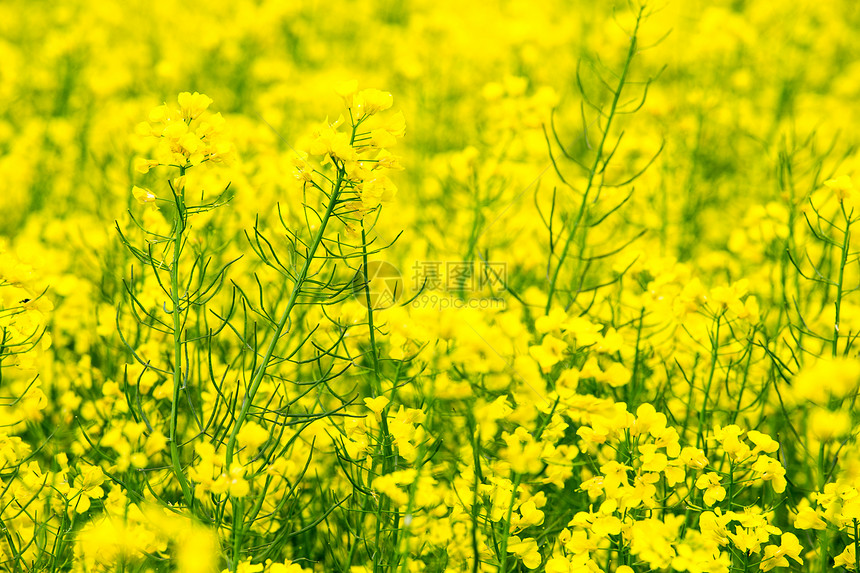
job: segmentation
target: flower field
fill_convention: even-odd
[[[778,2],[743,0],[649,2],[378,0],[363,3],[265,0],[57,2],[10,0],[0,4],[0,572],[470,573],[823,572],[860,570],[860,162],[856,125],[860,125],[860,7],[850,0]]]

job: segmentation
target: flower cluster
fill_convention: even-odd
[[[844,127],[860,122],[857,11],[851,1],[621,4],[549,0],[540,3],[392,2],[347,3],[230,1],[206,4],[157,0],[142,7],[107,0],[99,3],[0,3],[0,180],[0,570],[67,572],[159,571],[273,573],[368,572],[731,573],[860,571],[860,281],[857,135]]]

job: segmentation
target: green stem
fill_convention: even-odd
[[[172,469],[180,484],[187,507],[193,508],[193,493],[190,485],[183,471],[181,463],[177,432],[178,422],[178,406],[182,381],[182,302],[179,293],[179,265],[184,233],[186,229],[185,218],[184,188],[174,189],[176,196],[176,215],[174,220],[173,261],[170,271],[173,325],[174,359],[173,391],[170,420],[169,438]],[[186,167],[180,167],[180,177],[185,175]]]
[[[480,555],[478,539],[478,520],[480,508],[479,486],[481,482],[480,477],[481,470],[479,425],[475,424],[473,419],[470,415],[469,420],[469,430],[472,437],[473,458],[475,466],[473,484],[473,504],[471,510],[471,519],[472,523],[471,536],[471,542],[474,559],[471,570],[472,573],[478,573],[480,559]]]
[[[52,551],[52,562],[51,571],[61,570],[61,565],[60,561],[63,557],[66,541],[66,533],[70,533],[74,530],[76,514],[73,511],[69,518],[69,525],[67,529],[64,526],[66,520],[64,516],[58,528],[57,537],[55,541],[54,551]],[[68,515],[68,502],[64,504],[64,512]],[[855,533],[856,531],[856,519],[855,521]],[[16,568],[11,570],[18,570]]]
[[[365,302],[367,310],[370,350],[373,368],[374,392],[375,396],[382,396],[383,392],[375,334],[375,328],[372,303],[370,295],[368,268],[368,259],[366,231],[363,219],[361,219],[361,228],[363,271]],[[387,423],[387,406],[380,414],[380,440],[383,452],[382,475],[389,474],[392,470],[393,451],[391,437]],[[386,495],[377,506],[377,550],[374,555],[374,570],[376,570],[379,560],[383,557],[380,539],[383,521],[387,522],[390,509],[390,501]],[[392,547],[397,549],[397,527],[392,530]],[[400,519],[395,510],[395,523]]]
[[[247,416],[256,394],[259,389],[280,337],[293,309],[297,303],[300,292],[305,282],[316,253],[322,241],[323,236],[334,209],[343,184],[344,173],[342,169],[339,170],[337,181],[326,211],[322,218],[319,228],[307,253],[305,262],[296,280],[294,288],[282,315],[268,344],[261,362],[250,383],[249,388],[242,403],[242,407],[228,441],[226,451],[226,463],[228,467],[233,460],[236,438]]]
[[[819,449],[818,458],[818,482],[819,486],[818,490],[823,493],[826,480],[825,455],[826,441],[821,441]]]
[[[736,421],[738,416],[742,410],[742,400],[745,389],[748,382],[753,352],[751,346],[748,350],[747,358],[742,377],[736,406],[731,416],[731,422],[733,425]],[[750,343],[753,344],[757,328],[758,327],[754,327],[750,339]]]
[[[368,269],[368,258],[366,236],[366,232],[363,218],[361,224],[362,253],[365,302],[367,311],[370,347],[370,353],[372,361],[375,385],[374,389],[374,393],[378,396],[382,395],[381,379],[379,369],[379,363],[375,338],[375,330],[370,292]]]
[[[830,540],[830,536],[829,531],[825,529],[819,539],[819,546],[818,551],[820,558],[820,572],[823,573],[827,572],[831,570],[829,562],[830,560],[829,550]]]
[[[510,503],[507,512],[504,524],[505,529],[504,529],[501,542],[501,549],[499,573],[506,573],[507,561],[507,547],[510,534],[510,527],[513,510],[517,497],[517,492],[521,479],[521,474],[517,473],[514,477]]]
[[[580,234],[579,230],[586,213],[590,191],[594,188],[600,162],[603,158],[603,150],[609,134],[610,128],[615,117],[618,104],[627,77],[637,44],[637,35],[643,12],[640,9],[631,38],[627,56],[622,72],[619,79],[618,86],[613,95],[613,99],[600,142],[591,168],[586,186],[576,217],[574,224],[565,242],[556,267],[551,278],[545,310],[546,315],[550,311],[560,272],[574,239]]]
[[[517,491],[522,479],[523,475],[515,472],[510,504],[508,508],[504,526],[500,559],[502,563],[497,573],[506,573],[507,553],[507,545],[510,534],[510,526],[513,509],[517,499]],[[556,398],[551,409],[547,414],[545,419],[541,421],[533,435],[536,442],[539,442],[543,433],[552,420],[554,414],[559,403],[559,398]]]
[[[727,494],[727,509],[732,512],[732,504],[733,498],[735,494],[734,487],[734,463],[730,462],[729,475],[729,481]]]
[[[835,306],[835,312],[834,329],[831,352],[834,359],[838,353],[839,325],[840,321],[841,305],[843,293],[844,271],[847,262],[850,239],[850,226],[851,222],[849,218],[845,213],[843,204],[842,209],[846,224],[840,256],[840,261]]]
[[[345,172],[343,166],[338,166],[338,175],[326,211],[321,220],[319,228],[307,252],[305,262],[297,278],[286,307],[267,346],[264,356],[251,381],[235,423],[227,443],[225,455],[225,465],[228,471],[233,461],[237,437],[256,396],[282,333],[298,300],[299,295],[306,280],[316,253],[321,243],[329,221],[335,209],[344,182]],[[243,532],[243,524],[241,520],[242,501],[234,498],[234,527],[233,570],[235,571],[239,564],[241,543]]]
[[[854,539],[855,557],[855,571],[860,571],[860,538],[858,538],[858,533],[860,533],[858,530],[858,519],[854,517],[853,522]]]
[[[631,378],[631,382],[625,390],[627,397],[628,408],[632,410],[637,406],[635,401],[638,396],[639,390],[639,386],[638,382],[641,377],[640,372],[641,364],[642,360],[641,356],[642,352],[641,346],[642,340],[642,334],[644,321],[645,307],[643,306],[640,310],[639,322],[637,330],[637,334],[634,359]]]
[[[722,315],[717,315],[713,342],[712,347],[711,364],[708,379],[705,386],[702,407],[699,413],[699,426],[697,438],[697,447],[700,447],[704,437],[704,425],[707,412],[707,405],[708,397],[715,373],[716,367],[718,361],[719,339],[720,323]]]
[[[232,505],[233,512],[232,516],[233,542],[233,571],[237,571],[240,560],[241,548],[244,531],[244,525],[243,521],[244,513],[244,498],[235,498],[231,496]]]

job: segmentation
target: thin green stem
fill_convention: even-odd
[[[363,272],[365,302],[367,313],[370,347],[369,352],[371,357],[375,383],[374,392],[377,396],[382,395],[381,379],[379,369],[379,362],[375,338],[375,330],[372,304],[370,292],[368,269],[368,258],[366,232],[363,218],[361,221],[361,229]]]
[[[860,533],[858,530],[858,519],[854,517],[853,522],[853,534],[855,553],[855,560],[854,558],[855,571],[860,571],[860,537],[858,537],[858,533]]]
[[[819,545],[818,550],[820,567],[819,569],[821,573],[827,572],[831,570],[829,565],[830,557],[828,549],[830,545],[830,535],[829,531],[825,529],[819,538]]]
[[[722,314],[716,316],[716,322],[712,347],[711,363],[708,378],[704,390],[703,402],[702,407],[699,412],[699,426],[697,438],[697,447],[701,447],[701,444],[704,438],[704,428],[705,418],[707,414],[707,405],[708,397],[715,373],[718,361],[719,341],[720,326]]]
[[[516,472],[512,486],[511,498],[504,523],[504,531],[502,532],[501,549],[499,573],[506,573],[507,569],[507,547],[510,534],[510,526],[513,510],[517,497],[517,492],[522,476],[522,475]]]
[[[308,250],[305,262],[296,280],[294,289],[270,339],[260,363],[250,383],[248,391],[244,398],[240,412],[227,443],[226,456],[226,462],[228,466],[233,461],[236,438],[246,418],[264,377],[280,337],[298,300],[299,295],[306,280],[311,266],[337,202],[343,184],[344,176],[343,170],[339,169],[337,181],[326,211],[321,220],[320,226]]]
[[[243,400],[242,406],[228,440],[225,455],[225,464],[228,470],[232,464],[234,457],[237,437],[247,417],[271,360],[278,342],[296,304],[324,235],[335,208],[344,183],[345,173],[343,166],[338,166],[338,176],[329,199],[328,205],[316,234],[307,252],[304,264],[296,280],[288,302],[270,339],[260,363],[253,377]],[[234,526],[233,571],[239,566],[241,543],[244,527],[240,519],[237,524],[234,518]],[[241,514],[242,503],[234,498],[234,515]]]
[[[178,407],[182,383],[182,298],[179,293],[179,265],[185,230],[185,215],[184,189],[181,185],[178,189],[174,189],[176,208],[174,223],[173,252],[173,261],[170,270],[172,314],[173,320],[173,352],[174,356],[173,385],[173,391],[170,420],[169,438],[172,469],[180,484],[187,507],[193,508],[193,492],[181,465],[181,457],[178,442]],[[185,175],[186,167],[180,167],[180,177]]]
[[[826,442],[822,440],[819,447],[818,458],[818,479],[819,491],[823,493],[826,480],[826,469],[825,458]]]
[[[850,229],[851,221],[845,212],[843,204],[842,210],[846,225],[840,255],[840,262],[836,292],[834,329],[831,349],[832,357],[835,358],[838,353],[838,347],[841,307],[843,294],[844,272],[847,262],[850,239]]]
[[[637,36],[642,17],[641,9],[636,20],[623,70],[619,78],[618,87],[614,92],[610,110],[606,118],[606,125],[603,131],[601,140],[598,146],[594,160],[590,170],[585,190],[577,212],[576,218],[564,244],[550,282],[545,310],[545,314],[549,313],[559,277],[560,272],[572,243],[580,234],[580,229],[587,210],[590,193],[595,184],[600,163],[603,158],[603,152],[616,112],[620,98],[635,52],[637,44]]]
[[[374,322],[373,303],[370,294],[368,267],[367,236],[363,218],[361,224],[361,238],[365,303],[367,310],[367,320],[369,332],[369,352],[372,359],[374,390],[375,396],[381,396],[383,392],[375,334],[376,330]],[[380,414],[380,440],[382,447],[383,458],[382,463],[382,476],[392,471],[393,450],[392,441],[387,422],[387,407]],[[374,570],[376,570],[382,555],[380,539],[383,521],[387,522],[390,509],[390,501],[386,495],[377,506],[377,550],[374,555]],[[396,549],[397,545],[397,529],[392,527],[392,547]],[[397,514],[394,521],[398,519]]]

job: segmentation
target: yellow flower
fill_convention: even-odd
[[[722,514],[720,508],[717,508],[713,511],[708,511],[701,513],[699,520],[699,526],[700,530],[705,537],[715,542],[721,546],[727,545],[729,541],[727,527],[729,516]]]
[[[153,210],[158,209],[156,205],[157,197],[151,190],[133,185],[132,192],[134,197],[141,205],[149,205]]]
[[[148,173],[150,169],[158,166],[159,162],[153,159],[137,158],[134,161],[134,169],[138,172],[144,174]]]
[[[249,560],[244,562],[240,562],[235,572],[233,573],[263,573],[264,569],[264,564],[260,563],[256,564],[251,564]],[[223,569],[220,573],[231,573],[229,569]]]
[[[370,139],[365,141],[364,144],[374,148],[383,148],[395,146],[397,142],[396,136],[387,130],[383,129],[374,129],[370,131]]]
[[[353,97],[358,90],[358,84],[357,80],[349,80],[340,83],[335,86],[335,91],[339,96],[343,98],[347,106],[349,106]]]
[[[651,432],[652,428],[659,429],[665,428],[667,420],[665,414],[657,412],[653,405],[646,403],[639,406],[636,411],[636,421],[631,430],[632,435],[645,434]]]
[[[595,500],[604,492],[604,476],[598,475],[587,480],[581,483],[579,489],[588,493],[591,500]]]
[[[762,452],[768,454],[776,452],[779,448],[779,443],[774,440],[769,436],[753,429],[747,432],[747,436],[756,446],[752,452],[752,456]]]
[[[389,403],[389,399],[384,396],[380,396],[373,398],[364,398],[364,402],[367,407],[379,418],[382,412]]]
[[[297,563],[270,563],[267,568],[268,573],[312,573],[313,570],[308,568],[303,568]]]
[[[642,465],[642,470],[648,472],[662,472],[668,466],[668,459],[666,455],[658,452],[651,451],[649,452],[643,452],[641,457]]]
[[[406,121],[402,111],[398,111],[386,116],[382,122],[381,129],[387,132],[392,136],[396,138],[401,138],[405,136],[406,130]]]
[[[762,535],[758,529],[740,527],[736,527],[735,532],[727,532],[727,534],[736,548],[744,553],[756,553],[760,551],[761,547],[761,543],[767,539],[766,534]]]
[[[742,461],[747,459],[751,454],[751,449],[739,438],[744,431],[736,425],[730,425],[723,428],[717,426],[714,430],[714,434],[717,440],[721,443],[724,450],[734,461]]]
[[[852,571],[856,571],[856,552],[855,543],[851,542],[846,547],[839,555],[835,557],[834,564],[835,566],[844,568]]]
[[[568,344],[564,341],[549,334],[545,335],[540,345],[529,347],[529,353],[539,364],[543,372],[547,372],[557,363],[563,358],[564,351],[568,348]]]
[[[657,494],[657,489],[655,485],[660,479],[660,473],[645,472],[640,475],[635,476],[633,483],[633,487],[629,490],[624,499],[625,506],[630,508],[642,505],[653,507],[655,506],[655,497]]]
[[[371,168],[374,170],[380,169],[403,170],[404,168],[400,163],[398,157],[391,154],[385,150],[381,150],[377,156],[375,165]]]
[[[148,117],[150,123],[162,123],[168,121],[170,114],[170,109],[164,104],[151,110]]]
[[[393,97],[391,93],[375,89],[366,89],[357,93],[353,98],[353,107],[357,113],[357,118],[365,117],[390,108],[393,103]]]
[[[860,385],[860,360],[852,358],[824,358],[816,361],[799,372],[795,378],[792,385],[795,400],[800,401],[808,400],[822,405],[827,404],[830,398],[842,398],[851,394],[857,390]]]
[[[817,440],[825,442],[841,438],[849,434],[852,429],[852,425],[850,415],[847,411],[839,411],[833,412],[816,406],[809,416],[809,433]]]
[[[676,459],[671,461],[663,471],[667,481],[667,485],[671,487],[685,480],[686,476],[686,471],[680,460]]]
[[[571,573],[572,570],[570,561],[566,558],[561,556],[555,556],[550,558],[545,565],[545,573]]]
[[[539,333],[543,334],[548,332],[560,330],[562,328],[562,324],[568,319],[567,314],[560,308],[553,308],[548,315],[538,317],[535,322],[535,328]]]
[[[258,424],[254,422],[246,422],[242,427],[237,436],[238,441],[240,446],[248,449],[251,453],[256,452],[260,445],[269,440],[269,431]]]
[[[846,175],[842,175],[833,179],[828,180],[824,182],[824,185],[833,191],[840,203],[851,196],[856,189],[853,184],[850,177]]]
[[[528,500],[518,508],[519,516],[515,514],[513,519],[514,525],[520,528],[530,527],[529,526],[542,524],[544,520],[544,512],[538,509],[534,500]]]
[[[818,514],[815,510],[810,507],[807,507],[799,510],[795,518],[794,526],[798,529],[812,529],[821,530],[826,529],[826,523]]]
[[[360,196],[364,208],[369,210],[384,202],[392,201],[397,192],[397,188],[389,178],[384,175],[380,175],[360,184],[356,189]]]
[[[591,322],[587,319],[583,317],[575,317],[563,322],[562,327],[574,335],[577,345],[581,347],[589,346],[596,343],[601,340],[602,336],[600,333],[602,330],[602,326]]]
[[[529,434],[521,426],[512,434],[503,431],[502,438],[508,447],[501,452],[501,457],[510,463],[513,470],[518,473],[538,473],[543,469],[544,464],[541,458],[543,447],[541,443],[535,441],[533,437]]]
[[[600,467],[600,470],[604,477],[603,486],[608,497],[617,497],[621,489],[629,486],[628,471],[633,469],[630,466],[624,465],[616,461],[610,461]]]
[[[703,451],[697,448],[688,446],[681,449],[680,458],[687,467],[699,470],[703,469],[708,466],[708,461]]]
[[[508,543],[508,552],[514,554],[521,559],[524,565],[530,569],[534,569],[541,565],[541,556],[535,539],[529,538],[522,540],[517,536],[510,536]]]
[[[160,139],[155,153],[156,159],[136,160],[135,169],[143,173],[158,165],[168,165],[188,168],[206,161],[230,163],[234,154],[234,149],[231,143],[220,140],[220,136],[224,128],[224,120],[219,112],[195,123],[191,123],[196,119],[208,108],[212,101],[210,97],[197,93],[182,92],[178,97],[180,109],[172,109],[165,105],[159,106],[150,112],[149,121],[138,124],[135,131],[142,136],[151,136]]]
[[[625,533],[625,537],[630,539],[630,552],[637,557],[637,562],[644,561],[654,570],[668,570],[673,559],[676,555],[677,538],[680,525],[684,520],[683,516],[666,516],[662,519],[648,518],[635,521]]]
[[[389,498],[396,504],[400,506],[405,506],[409,501],[409,495],[399,487],[397,471],[393,473],[377,476],[371,483],[372,490],[385,495]]]
[[[241,464],[233,463],[227,476],[228,482],[228,490],[230,495],[234,497],[243,497],[249,494],[250,488],[249,484],[244,477],[245,471]]]
[[[171,121],[167,125],[162,132],[162,136],[168,139],[176,140],[177,144],[179,139],[187,133],[188,133],[188,125],[183,122]]]
[[[104,491],[101,485],[105,482],[105,477],[100,467],[87,465],[80,469],[80,474],[74,479],[74,490],[76,490],[73,496],[78,498],[74,505],[74,511],[80,514],[87,512],[91,505],[91,499],[101,499],[104,495]]]
[[[704,496],[704,501],[708,506],[712,506],[716,503],[725,499],[726,495],[726,491],[721,485],[719,475],[714,472],[709,472],[698,477],[695,485],[698,489],[705,490]]]
[[[773,481],[772,485],[775,492],[780,493],[784,492],[787,484],[785,476],[786,470],[777,460],[761,454],[752,465],[753,470],[762,474],[760,478],[764,481]]]
[[[132,555],[141,547],[135,547],[135,540],[126,524],[119,520],[107,519],[99,519],[86,524],[76,535],[76,556],[80,570],[93,571],[107,571],[113,569],[113,564],[125,556]]]
[[[296,151],[294,155],[291,157],[291,161],[294,167],[293,175],[299,180],[309,182],[313,180],[313,167],[307,162],[308,154],[303,151]]]
[[[764,557],[760,564],[761,571],[769,571],[775,567],[787,567],[789,564],[787,557],[799,564],[803,563],[800,554],[803,548],[794,534],[788,532],[782,534],[780,546],[770,545],[765,547],[764,552]]]
[[[187,120],[193,120],[206,110],[213,101],[212,99],[205,95],[197,92],[192,93],[188,92],[181,92],[178,97],[178,102],[180,106],[183,118]]]
[[[314,138],[311,142],[308,148],[308,152],[312,155],[322,155],[327,156],[344,161],[352,161],[356,159],[356,151],[350,141],[350,135],[335,130],[337,123],[331,125],[325,124],[314,134]]]

